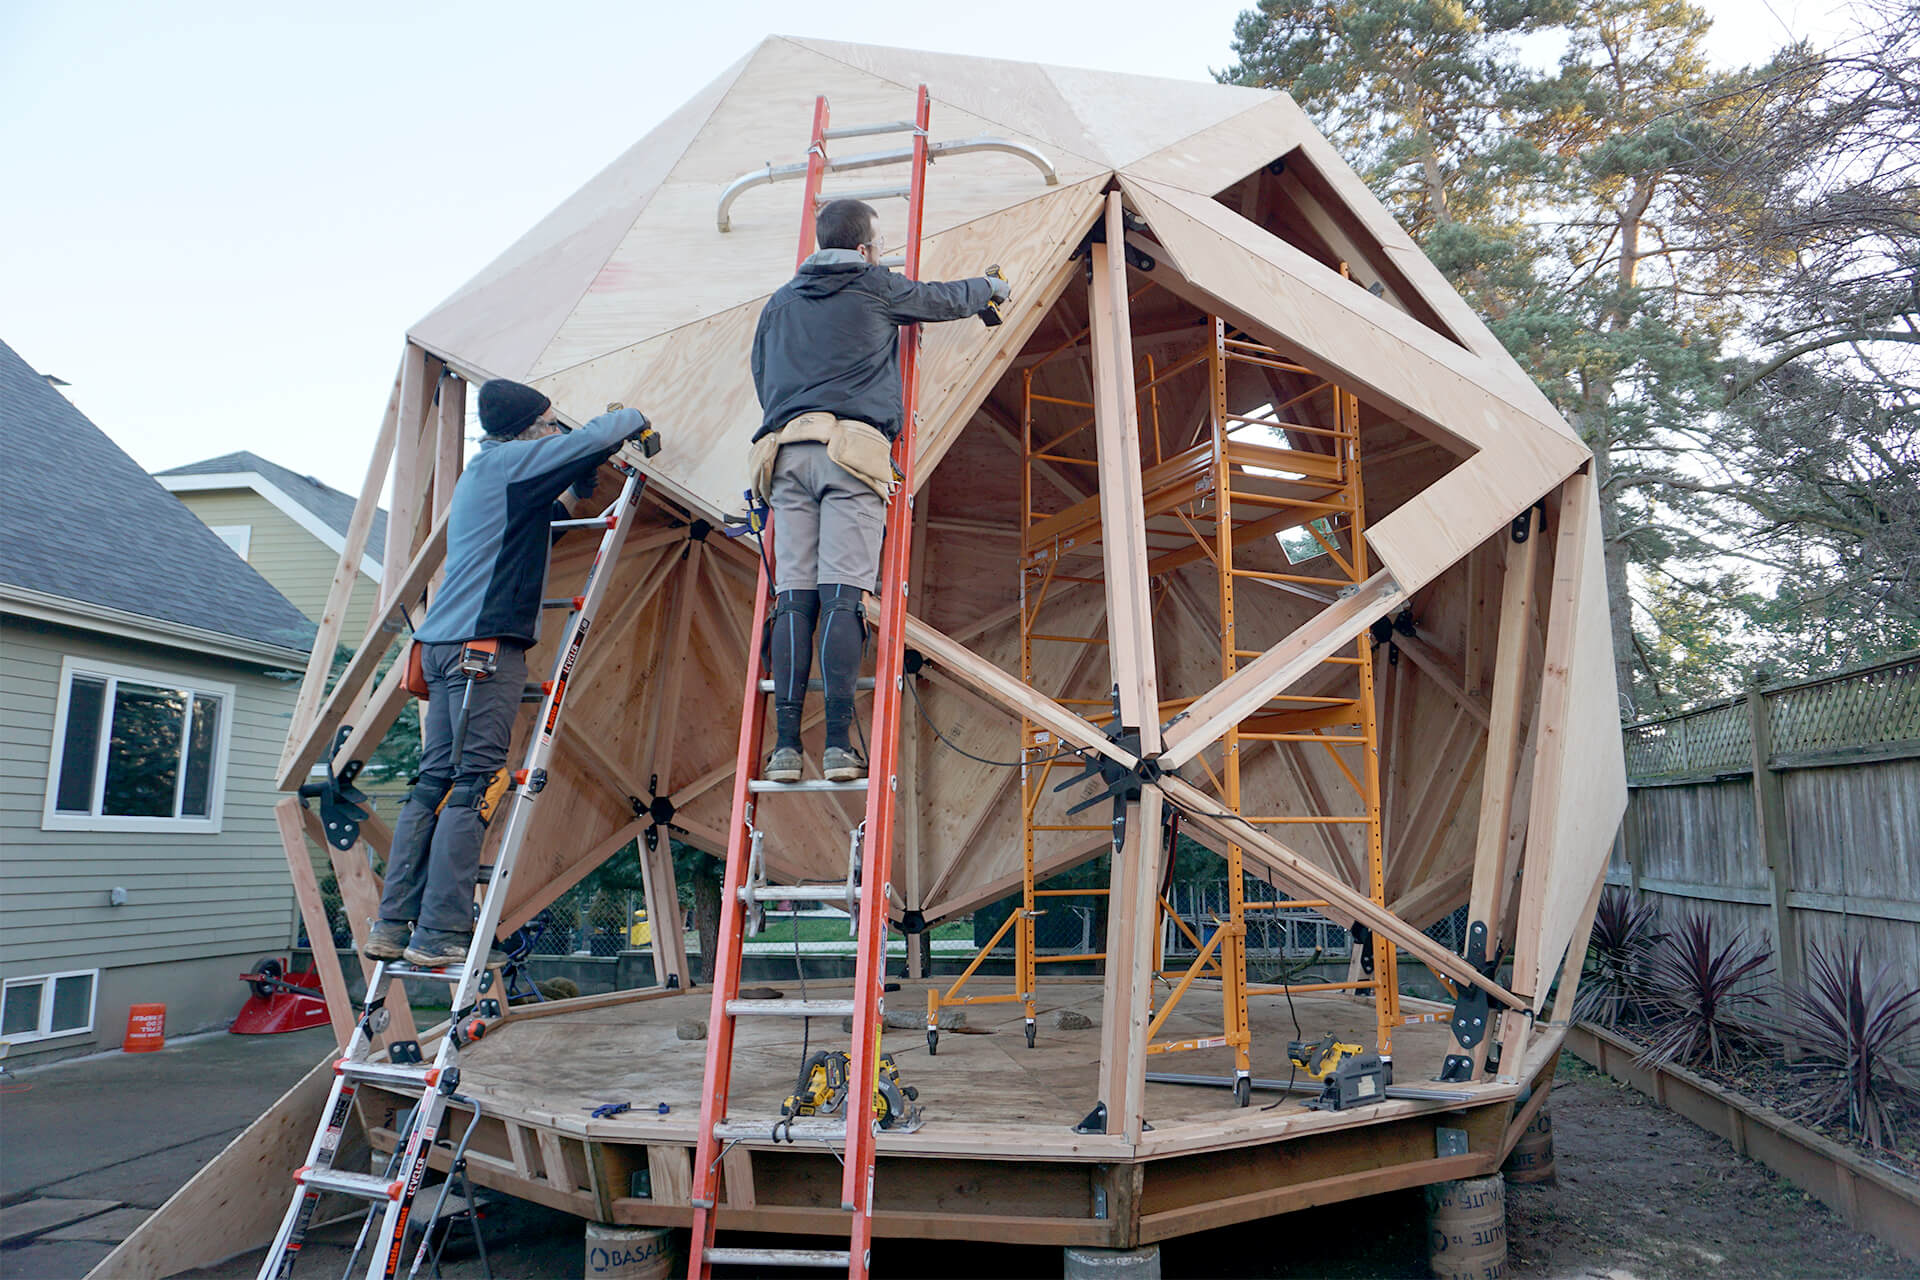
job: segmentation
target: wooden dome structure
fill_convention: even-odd
[[[762,42],[412,328],[281,768],[289,791],[324,757],[343,770],[386,732],[406,696],[381,663],[439,569],[445,509],[462,460],[465,387],[493,376],[530,381],[576,422],[617,401],[645,410],[666,438],[591,656],[574,674],[567,723],[510,891],[505,927],[524,922],[637,836],[652,903],[676,902],[665,832],[723,855],[755,568],[753,544],[722,529],[740,508],[748,440],[760,418],[746,355],[760,306],[789,275],[800,184],[750,186],[716,225],[717,202],[733,180],[803,154],[816,93],[844,120],[898,119],[919,83],[930,87],[935,143],[992,135],[1031,153],[954,154],[929,175],[924,276],[967,277],[997,262],[1017,284],[1007,323],[937,325],[924,334],[909,644],[924,657],[903,731],[894,917],[918,927],[1024,892],[1023,933],[1048,876],[1114,849],[1097,1072],[1118,1147],[1080,1138],[1054,1155],[1119,1167],[1148,1155],[1278,1140],[1245,1118],[1185,1147],[1161,1113],[1145,1131],[1148,1055],[1192,1048],[1282,1067],[1281,1046],[1251,1043],[1242,926],[1267,904],[1238,902],[1192,964],[1161,966],[1155,831],[1165,810],[1232,863],[1372,942],[1337,999],[1371,1004],[1369,1036],[1454,1016],[1454,1005],[1401,998],[1396,954],[1515,1013],[1448,1051],[1470,1060],[1459,1102],[1502,1106],[1491,1142],[1526,1122],[1525,1085],[1551,1066],[1625,794],[1595,488],[1588,449],[1285,93],[772,36]],[[829,879],[844,873],[846,818],[821,794],[817,820],[783,828],[766,852],[775,877]],[[379,493],[392,476],[382,604],[367,636],[341,636],[339,622]],[[1095,783],[1054,792],[1079,762],[1049,760],[1063,745],[1141,771],[1130,842],[1116,845]],[[289,797],[279,812],[311,937],[327,935],[305,842],[318,820]],[[359,847],[331,854],[357,932],[378,896],[375,875]],[[547,594],[575,591],[594,546],[586,537],[556,547]],[[1027,937],[1006,999],[1052,1005]],[[1462,957],[1423,932],[1463,904],[1478,935]],[[1221,1007],[1178,1044],[1166,1015],[1194,990]],[[678,931],[654,929],[656,973],[692,985]],[[1428,1124],[1429,1104],[1386,1102],[1364,1122]],[[1462,1158],[1431,1174],[1432,1142],[1393,1186],[1463,1174]],[[1005,982],[977,976],[934,993],[936,1010]],[[921,1136],[949,1155],[969,1148],[931,1123]],[[334,643],[358,644],[352,663],[329,680]],[[574,1134],[591,1174],[596,1125]],[[382,855],[387,831],[376,817],[361,834]],[[645,1147],[661,1195],[676,1181]],[[650,1203],[625,1220],[678,1221]],[[551,667],[551,636],[528,670]],[[399,1006],[392,1035],[416,1034]]]

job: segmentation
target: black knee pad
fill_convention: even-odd
[[[409,797],[419,801],[436,812],[444,805],[453,781],[446,776],[423,774],[417,778]]]
[[[506,790],[509,778],[508,771],[503,767],[490,774],[475,776],[462,774],[447,794],[446,806],[456,808],[466,807],[478,811],[483,826],[487,825],[498,808],[498,802]]]

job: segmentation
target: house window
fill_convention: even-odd
[[[69,657],[63,665],[42,829],[219,832],[233,696],[233,686]]]
[[[226,525],[224,526],[210,526],[212,532],[223,540],[244,560],[249,556],[251,525]]]
[[[0,991],[0,1036],[12,1043],[91,1031],[93,1024],[98,969],[7,979]]]

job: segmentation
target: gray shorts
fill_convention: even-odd
[[[772,475],[770,501],[773,513],[776,591],[813,589],[825,583],[876,589],[886,517],[886,503],[872,488],[829,459],[826,443],[811,442],[782,445],[777,455]]]

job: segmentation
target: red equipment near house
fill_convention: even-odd
[[[257,962],[250,971],[237,976],[251,989],[249,998],[228,1029],[232,1034],[255,1035],[286,1033],[326,1025],[329,1019],[319,975],[314,969],[290,973],[290,959],[284,963],[279,957],[268,957]]]

